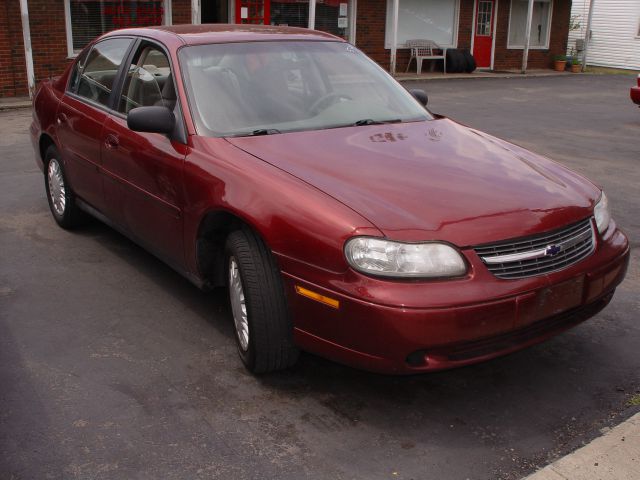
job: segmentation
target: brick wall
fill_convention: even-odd
[[[35,76],[37,81],[61,74],[68,63],[63,0],[28,0]],[[28,94],[20,15],[19,0],[4,0],[0,6],[0,97],[20,96]],[[384,47],[386,8],[386,0],[359,0],[357,12],[357,45],[385,68],[389,69],[390,51]],[[529,56],[529,68],[548,68],[552,66],[552,59],[554,55],[563,53],[566,49],[570,11],[570,0],[554,0],[550,46],[549,50],[531,50]],[[522,50],[507,50],[507,42],[510,0],[499,0],[494,69],[500,70],[521,68]],[[473,17],[473,0],[460,0],[458,43],[458,48],[470,48]],[[173,24],[191,23],[191,0],[172,0]],[[401,48],[398,52],[397,71],[404,71],[409,58],[409,51]]]
[[[22,30],[19,0],[4,0],[0,6],[0,97],[11,97],[24,95],[28,95],[25,57],[22,36]]]
[[[172,21],[174,25],[183,24],[191,24],[191,0],[172,0]]]
[[[470,49],[471,47],[472,26],[474,18],[474,0],[460,0],[458,35],[458,48]]]
[[[45,79],[61,74],[64,69],[69,62],[67,50],[64,8],[64,2],[57,0],[30,0],[28,3],[35,78],[37,83]]]
[[[71,60],[67,58],[67,49],[64,4],[63,0],[28,0],[29,15],[35,77],[37,83],[52,76],[60,75]],[[0,7],[0,98],[28,95],[28,91],[19,0],[2,0]],[[191,0],[173,0],[173,24],[191,23]]]

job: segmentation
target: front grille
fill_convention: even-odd
[[[560,270],[578,262],[592,253],[595,247],[595,240],[592,219],[588,218],[582,221],[564,228],[543,234],[499,243],[475,247],[475,251],[493,275],[502,279],[519,279],[548,273]]]

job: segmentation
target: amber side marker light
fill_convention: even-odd
[[[296,285],[295,287],[296,293],[329,306],[338,310],[340,303],[338,300],[328,297],[312,291],[303,287]]]

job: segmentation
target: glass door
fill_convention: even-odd
[[[350,6],[348,0],[317,0],[316,6],[315,29],[327,32],[346,39],[349,39],[349,24]]]
[[[473,54],[478,68],[491,68],[491,62],[494,31],[494,10],[495,0],[477,0],[477,8],[475,16],[475,26]]]

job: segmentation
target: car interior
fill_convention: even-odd
[[[144,106],[165,106],[173,111],[177,100],[176,92],[168,58],[163,51],[152,45],[147,45],[140,48],[129,68],[124,84],[120,101],[118,107],[119,112],[126,114],[133,108]],[[120,63],[122,59],[97,47],[91,51],[84,68],[80,65],[82,72],[78,80],[76,94],[98,103],[107,105],[117,76]],[[72,81],[71,90],[76,82]]]
[[[168,59],[162,51],[153,46],[147,46],[142,48],[130,67],[123,88],[118,111],[126,114],[133,108],[144,106],[165,106],[173,111],[177,99],[172,75]]]

